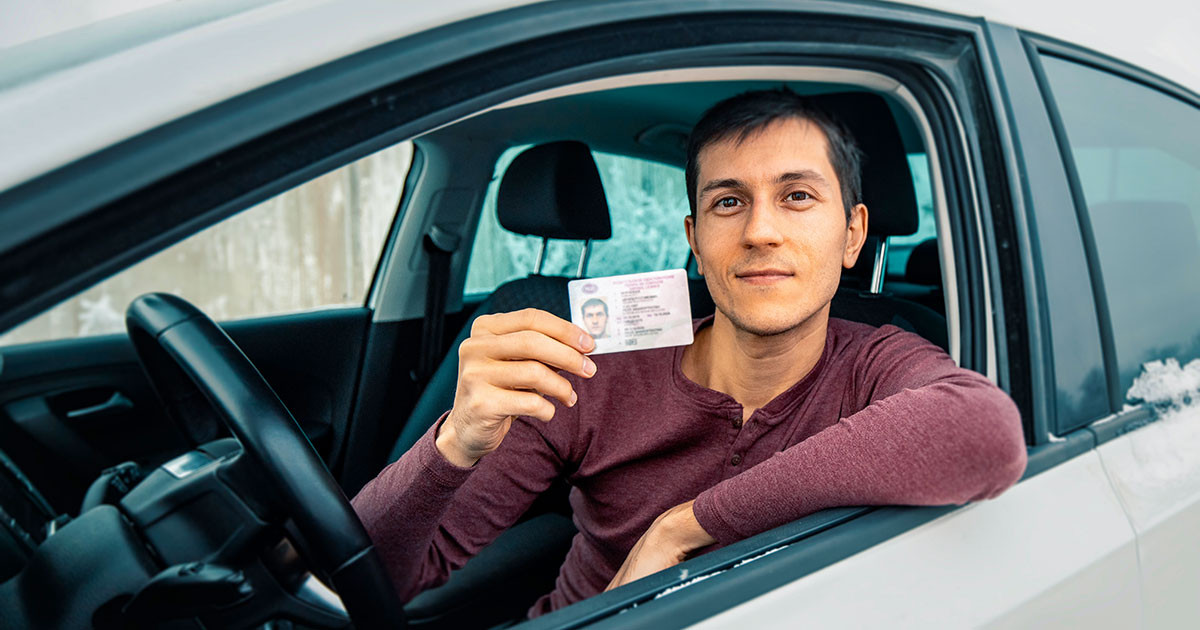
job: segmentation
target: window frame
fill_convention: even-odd
[[[1053,38],[1034,33],[1022,32],[1029,61],[1049,117],[1071,195],[1071,201],[1081,229],[1100,328],[1101,345],[1108,396],[1109,413],[1080,425],[1089,432],[1095,445],[1102,444],[1154,420],[1154,411],[1146,404],[1127,406],[1123,398],[1108,300],[1086,201],[1083,194],[1082,184],[1066,133],[1066,128],[1047,76],[1041,63],[1041,56],[1049,56],[1088,67],[1180,100],[1196,109],[1200,117],[1200,95],[1179,84],[1109,56]],[[1066,433],[1073,427],[1059,426],[1059,433]]]

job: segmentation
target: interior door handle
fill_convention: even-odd
[[[128,410],[133,408],[133,402],[119,391],[115,391],[107,401],[98,404],[76,409],[65,411],[66,418],[74,420],[100,415],[107,415],[111,413]]]

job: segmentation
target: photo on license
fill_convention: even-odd
[[[685,269],[669,270],[575,280],[568,283],[568,290],[572,322],[590,334],[596,340],[596,347],[592,354],[648,349],[692,344],[693,338],[692,320],[687,279]]]

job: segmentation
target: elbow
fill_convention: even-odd
[[[979,424],[979,438],[976,443],[975,457],[980,475],[980,482],[970,500],[995,498],[1017,483],[1023,475],[1027,464],[1027,450],[1019,411],[1013,400],[999,388],[975,416]]]

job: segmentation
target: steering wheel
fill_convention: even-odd
[[[326,577],[338,593],[356,629],[404,627],[403,608],[380,557],[355,511],[286,407],[251,362],[225,332],[195,306],[175,295],[152,293],[137,297],[126,311],[127,328],[140,362],[171,414],[192,440],[215,437],[212,411],[223,421],[267,482],[249,490],[254,501],[273,506],[292,521],[305,543],[305,554],[315,572]]]

